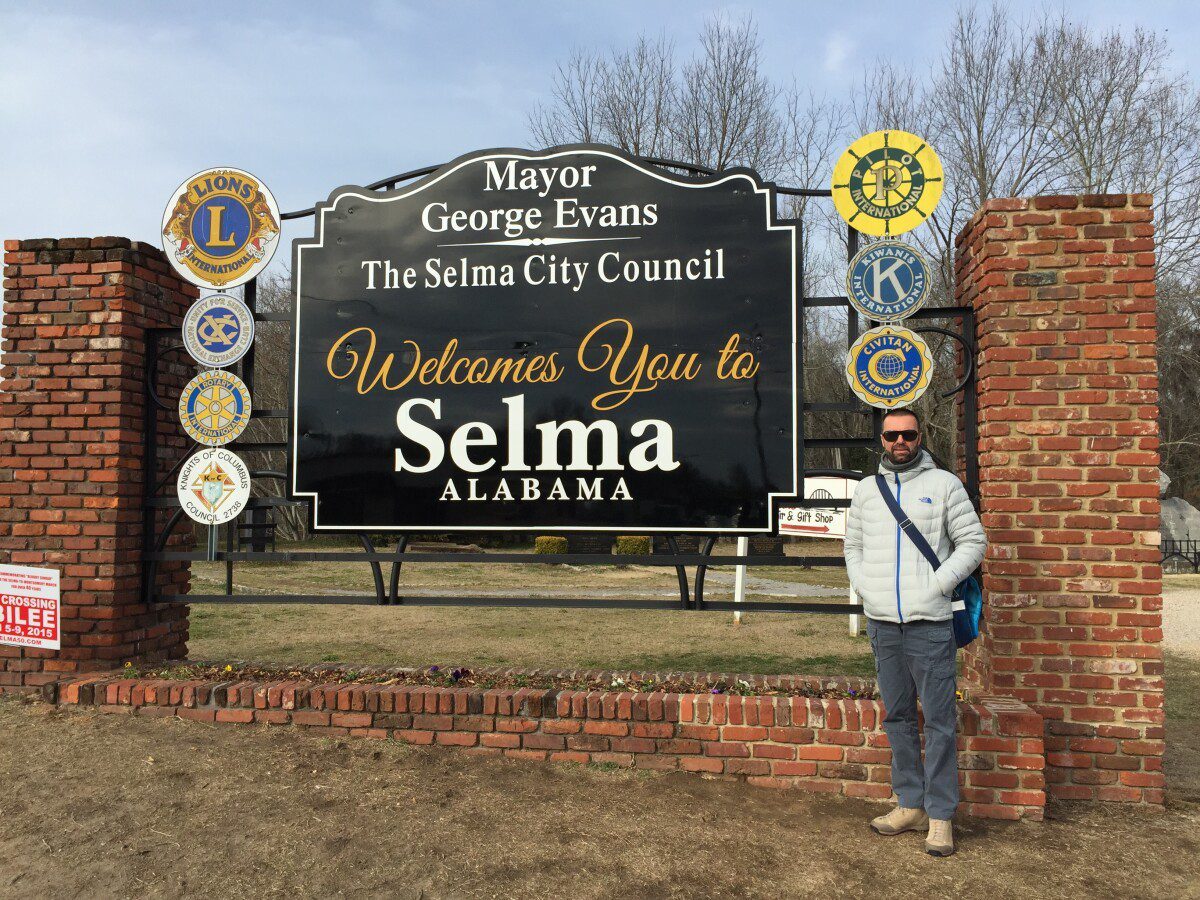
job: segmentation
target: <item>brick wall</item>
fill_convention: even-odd
[[[45,683],[62,673],[110,668],[126,661],[185,657],[188,611],[182,606],[151,608],[141,603],[143,429],[145,421],[145,328],[156,325],[177,327],[197,289],[178,280],[158,249],[121,238],[5,241],[3,342],[0,382],[0,562],[59,568],[62,592],[62,651],[45,651],[0,645],[0,690],[24,689]],[[172,408],[156,411],[161,444],[168,453],[159,470],[164,474],[185,446],[173,406],[190,368],[177,356],[161,368],[159,393]],[[187,592],[187,564],[165,565],[159,584],[176,592]],[[180,532],[172,546],[182,547],[190,537]]]
[[[885,800],[890,797],[890,749],[881,725],[883,706],[878,700],[529,689],[505,690],[395,685],[313,684],[302,681],[220,683],[111,676],[63,680],[49,696],[63,703],[152,717],[178,717],[211,723],[293,725],[330,734],[402,740],[409,743],[464,748],[475,754],[576,763],[600,763],[660,771],[680,771],[743,779],[758,786]],[[959,704],[959,740],[963,814],[994,818],[1041,820],[1044,807],[1042,719],[1025,705],[1009,698],[983,698]]]
[[[1148,194],[992,200],[971,220],[958,239],[957,287],[960,303],[973,305],[977,315],[981,513],[991,541],[984,567],[986,633],[965,656],[967,676],[983,687],[1021,699],[1045,717],[1048,795],[1058,797],[1163,804],[1163,683],[1159,530],[1154,227]]]

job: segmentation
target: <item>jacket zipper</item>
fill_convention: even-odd
[[[900,622],[904,622],[901,606],[900,583],[900,566],[901,540],[902,530],[898,521],[897,523],[896,536],[896,560],[895,583],[897,611]],[[895,473],[895,480],[897,489],[896,494],[897,505],[900,505],[901,484],[899,480],[899,472]]]

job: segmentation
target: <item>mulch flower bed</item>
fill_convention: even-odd
[[[507,690],[528,689],[600,691],[609,692],[737,695],[750,696],[794,696],[830,699],[876,699],[875,685],[870,679],[838,677],[696,673],[666,674],[588,671],[526,671],[513,669],[456,667],[434,665],[423,668],[395,668],[335,666],[273,667],[249,663],[199,663],[159,666],[134,666],[128,663],[121,674],[127,677],[220,682],[239,681],[271,682],[299,680],[325,684],[353,684],[391,686],[403,685]]]

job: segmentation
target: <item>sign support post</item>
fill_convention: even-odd
[[[747,566],[739,563],[735,568],[734,602],[740,604],[744,602],[746,572]],[[738,556],[748,556],[748,536],[737,537],[736,552]],[[740,625],[742,620],[742,613],[739,609],[734,614],[734,625]]]

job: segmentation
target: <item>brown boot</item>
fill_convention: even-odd
[[[889,813],[875,818],[871,823],[872,829],[880,835],[893,835],[909,831],[926,829],[929,821],[924,809],[912,809],[898,806]]]
[[[943,820],[931,819],[929,823],[929,830],[925,845],[926,852],[932,855],[940,857],[948,857],[954,853],[953,829],[951,820]]]

